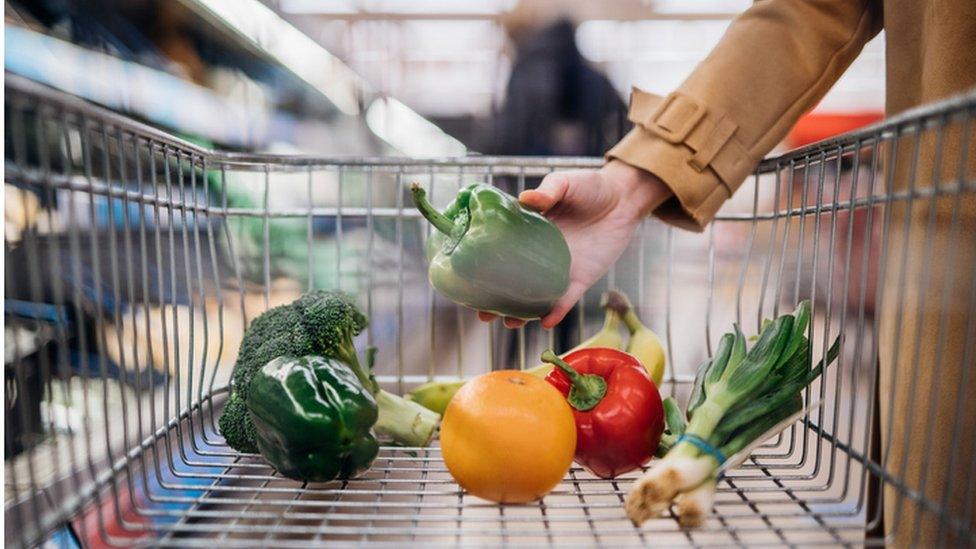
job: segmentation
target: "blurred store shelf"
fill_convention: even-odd
[[[203,144],[247,151],[360,155],[413,154],[396,143],[397,128],[424,128],[425,152],[440,155],[464,153],[465,147],[405,105],[385,111],[382,122],[369,122],[365,114],[372,108],[381,110],[391,99],[368,83],[342,61],[256,0],[182,0],[178,2],[158,0],[71,0],[57,3],[49,0],[8,0],[5,4],[5,70],[92,101]]]

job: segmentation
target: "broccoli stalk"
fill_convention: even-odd
[[[380,389],[372,374],[372,350],[367,352],[367,369],[361,365],[352,339],[368,325],[368,320],[346,294],[330,291],[314,291],[304,295],[293,303],[273,308],[256,318],[245,333],[233,373],[231,395],[219,421],[220,432],[230,446],[240,451],[253,453],[257,451],[254,435],[254,427],[246,407],[250,382],[255,372],[273,359],[285,356],[322,355],[340,360],[350,367],[365,387],[375,395],[379,409],[379,419],[374,429],[380,434],[388,436],[399,444],[407,446],[424,446],[428,444],[441,416],[415,403]]]
[[[428,445],[441,416],[418,403],[398,396],[376,387],[374,393],[379,409],[379,417],[374,429],[379,433],[385,435],[404,445],[422,447]],[[377,348],[369,347],[366,352],[366,361],[368,369],[372,373]]]

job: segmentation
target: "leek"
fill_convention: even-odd
[[[755,343],[747,350],[745,337],[737,325],[720,339],[714,356],[699,367],[687,408],[687,426],[674,402],[665,402],[667,430],[661,444],[667,448],[664,458],[656,463],[635,483],[626,500],[626,510],[633,523],[638,524],[665,511],[672,502],[677,502],[677,512],[684,526],[699,525],[710,510],[722,456],[731,456],[743,450],[785,419],[802,409],[802,390],[815,380],[839,354],[840,338],[836,340],[815,368],[810,368],[810,345],[805,334],[811,318],[810,301],[802,301],[794,312],[764,323]],[[715,451],[704,451],[710,445]]]

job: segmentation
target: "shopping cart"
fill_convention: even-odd
[[[976,543],[976,525],[970,521],[976,483],[965,374],[957,392],[937,387],[954,407],[951,449],[927,462],[930,478],[903,475],[905,458],[884,444],[901,424],[882,421],[886,370],[877,365],[885,354],[878,319],[889,309],[907,326],[906,304],[932,286],[946,289],[938,297],[961,308],[966,344],[961,357],[938,350],[936,358],[915,357],[918,369],[936,373],[911,377],[910,392],[934,392],[942,362],[976,363],[976,288],[959,293],[936,273],[972,271],[972,250],[924,257],[920,280],[907,273],[894,293],[883,289],[895,269],[914,273],[898,238],[917,237],[937,251],[937,227],[948,226],[949,244],[967,245],[963,205],[976,191],[976,182],[965,168],[971,160],[976,93],[926,107],[860,131],[767,159],[703,234],[678,231],[651,219],[643,223],[623,258],[578,306],[568,337],[530,325],[515,332],[478,322],[473,313],[448,303],[430,289],[420,248],[428,228],[404,199],[409,182],[419,181],[441,206],[463,185],[481,180],[518,191],[552,170],[600,165],[599,159],[474,157],[445,159],[283,157],[210,151],[55,90],[7,74],[5,179],[7,228],[5,299],[6,337],[5,542],[19,547],[51,540],[89,545],[232,546],[300,546],[324,544],[694,545],[879,544],[907,534],[899,525],[932,521],[942,542]],[[810,337],[817,356],[841,332],[844,336],[839,362],[804,394],[810,412],[721,479],[712,516],[698,529],[682,529],[671,515],[635,527],[624,516],[622,502],[637,473],[603,481],[574,466],[553,492],[535,504],[502,506],[466,495],[448,475],[436,442],[429,448],[383,447],[372,469],[359,479],[307,485],[280,477],[258,457],[231,451],[215,429],[243,326],[267,307],[289,301],[307,288],[339,288],[355,294],[373,322],[357,343],[378,346],[377,378],[399,393],[430,379],[451,379],[495,369],[532,367],[544,346],[568,347],[602,321],[596,298],[607,286],[624,290],[667,345],[668,372],[661,393],[686,398],[695,368],[735,320],[753,334],[764,320],[808,297],[815,305]],[[934,140],[938,155],[958,154],[958,172],[933,176],[936,185],[922,185],[926,143]],[[944,493],[932,494],[936,469],[959,471]],[[902,225],[895,204],[931,215]],[[896,186],[902,157],[911,164],[907,189]],[[918,440],[918,452],[937,451],[938,441]],[[933,221],[947,211],[947,225]],[[945,327],[959,318],[942,316]]]

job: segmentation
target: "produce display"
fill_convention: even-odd
[[[288,304],[272,308],[254,319],[244,334],[233,373],[231,394],[219,420],[220,433],[231,447],[241,452],[254,453],[259,451],[258,437],[250,408],[253,398],[264,395],[263,389],[252,396],[254,378],[269,362],[282,357],[303,357],[311,355],[328,358],[346,365],[358,381],[375,399],[378,409],[378,418],[374,427],[377,433],[391,437],[396,443],[411,446],[426,446],[431,439],[439,421],[439,415],[419,405],[380,389],[372,375],[372,352],[367,353],[367,369],[361,365],[352,339],[368,325],[368,320],[346,294],[333,291],[313,291]],[[298,407],[313,405],[300,399],[293,404]],[[316,398],[313,392],[304,392],[308,398]],[[292,446],[296,441],[287,441]]]
[[[657,336],[642,324],[626,296],[621,292],[614,290],[602,294],[601,305],[605,312],[604,322],[600,330],[562,355],[563,359],[569,354],[582,349],[597,348],[624,349],[624,340],[620,333],[621,319],[630,319],[625,323],[631,334],[626,350],[642,362],[649,376],[658,386],[663,377],[665,356]],[[467,380],[441,382],[429,382],[418,387],[406,395],[407,399],[414,401],[435,412],[443,414],[453,396]],[[544,379],[552,370],[554,365],[544,362],[524,371],[528,373]]]
[[[626,499],[626,513],[636,525],[667,510],[673,502],[677,502],[677,513],[683,525],[698,526],[711,509],[719,469],[725,462],[750,445],[765,438],[771,430],[803,408],[802,391],[819,376],[839,353],[840,337],[836,340],[815,368],[811,368],[810,345],[805,333],[811,316],[810,301],[803,301],[792,314],[783,315],[765,325],[755,343],[747,350],[746,339],[738,327],[722,337],[713,357],[699,368],[687,407],[688,424],[684,423],[673,402],[667,403],[668,433],[664,443],[671,445],[663,459],[653,464],[646,474],[635,483]]]
[[[379,444],[372,430],[379,414],[373,394],[365,388],[348,365],[338,360],[316,356],[297,357],[282,357],[271,361],[253,375],[247,407],[255,427],[255,439],[261,455],[283,475],[312,482],[323,482],[338,478],[352,478],[367,470],[377,456]]]
[[[658,389],[649,377],[638,359],[627,353],[609,348],[594,348],[575,351],[560,359],[550,349],[542,355],[542,359],[556,366],[545,379],[564,395],[572,408],[577,428],[576,462],[598,477],[609,479],[641,467],[651,459],[657,447],[664,428],[664,411]]]
[[[521,319],[536,319],[548,313],[557,299],[565,293],[569,283],[570,252],[562,233],[545,217],[522,206],[516,198],[490,185],[475,184],[462,189],[442,213],[427,200],[424,188],[415,183],[411,188],[414,204],[434,229],[427,241],[428,274],[431,285],[444,296],[457,303],[479,310]]]
[[[496,371],[479,376],[466,383],[453,398],[444,415],[440,437],[443,458],[448,470],[461,487],[473,495],[498,503],[524,503],[544,497],[561,481],[571,465],[576,447],[576,428],[570,407],[560,393],[541,378],[519,371]]]

